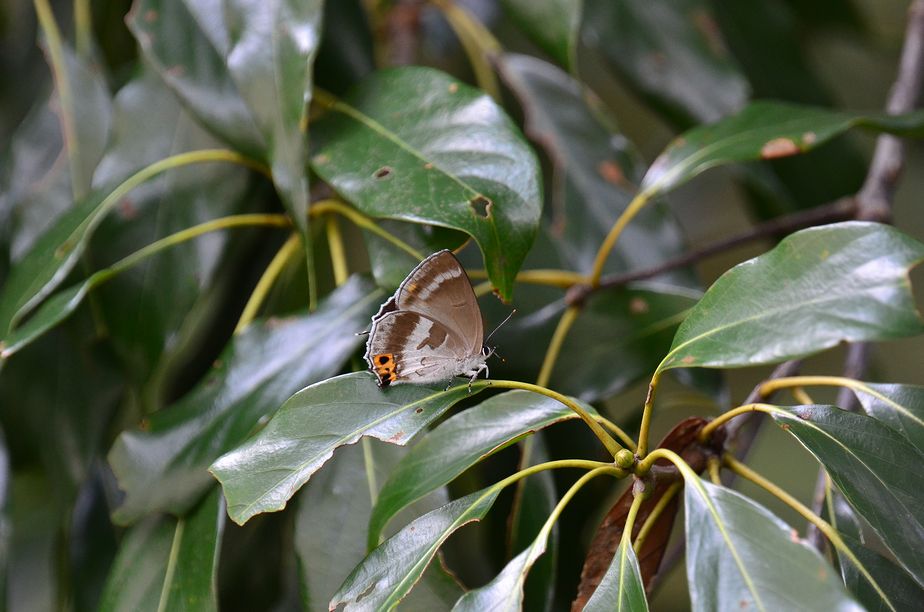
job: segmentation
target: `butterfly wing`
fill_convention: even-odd
[[[459,336],[440,322],[417,312],[400,310],[387,312],[374,321],[365,357],[371,369],[376,373],[380,387],[396,382],[411,382],[422,383],[447,380],[459,373],[460,358],[467,354],[464,342]],[[403,347],[396,353],[396,347]]]
[[[462,266],[449,250],[444,250],[427,257],[405,279],[394,296],[395,306],[399,311],[412,311],[437,320],[457,336],[464,346],[464,355],[478,354],[482,349],[484,331],[482,314],[470,282]]]

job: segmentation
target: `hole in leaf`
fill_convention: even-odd
[[[387,166],[383,166],[377,170],[374,174],[375,178],[379,179],[383,179],[388,177],[392,174],[393,170]]]
[[[469,203],[475,214],[483,218],[490,218],[491,214],[491,208],[493,204],[490,199],[480,195],[471,199]]]

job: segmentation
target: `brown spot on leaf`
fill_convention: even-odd
[[[321,153],[313,157],[313,163],[320,165],[324,165],[330,161],[330,157],[326,154]]]
[[[746,600],[740,600],[739,603],[739,608],[743,610],[743,609],[747,609],[750,605],[750,603]]]
[[[695,363],[696,359],[694,356],[690,355],[687,356],[681,359],[681,362],[688,365]]]
[[[791,428],[790,424],[784,423],[779,426],[785,431],[789,431]]]
[[[415,411],[416,414],[418,414],[422,413],[424,409],[422,408],[417,408]]]
[[[640,315],[649,312],[650,306],[648,302],[644,299],[640,297],[635,297],[630,300],[629,306],[629,310],[631,314],[636,315]]]
[[[212,368],[217,369],[221,367],[223,362],[219,359],[217,359],[213,361]]]
[[[150,422],[147,418],[143,418],[139,423],[139,429],[142,431],[148,431],[150,428]]]
[[[401,439],[405,436],[405,432],[399,431],[392,435],[392,436],[385,440],[386,442],[395,444],[399,443]]]
[[[804,133],[801,138],[803,145],[809,146],[813,144],[817,141],[817,136],[815,132],[808,131]]]
[[[390,176],[393,172],[392,168],[387,166],[383,166],[377,170],[374,174],[376,179],[384,179]]]
[[[146,11],[144,15],[144,21],[148,23],[152,23],[156,21],[160,17],[157,11],[153,9],[149,9],[151,10]]]
[[[457,83],[451,83],[448,87],[449,94],[450,93],[455,93],[458,91],[459,87]]]
[[[481,195],[479,195],[470,199],[469,203],[475,214],[483,218],[491,218],[491,209],[493,205],[491,200]]]
[[[428,170],[433,168],[434,166],[432,163],[428,162],[424,164],[424,169],[426,169]]]
[[[799,146],[790,138],[781,137],[773,139],[765,143],[761,149],[760,154],[762,159],[774,159],[798,154],[800,150]]]
[[[599,163],[597,167],[597,171],[602,178],[609,183],[615,185],[620,186],[624,185],[626,181],[624,173],[618,164],[611,160],[604,160]]]

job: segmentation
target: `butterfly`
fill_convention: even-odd
[[[451,251],[443,250],[429,256],[410,272],[392,297],[383,304],[373,319],[365,357],[381,388],[405,382],[422,383],[451,380],[455,376],[469,376],[470,384],[483,371],[488,372],[486,361],[493,351],[483,346],[483,317],[471,284],[463,268]]]

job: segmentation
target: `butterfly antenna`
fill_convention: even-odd
[[[484,341],[483,344],[486,344],[498,329],[500,329],[503,325],[509,321],[512,316],[516,313],[515,307],[506,318],[498,325],[494,329],[488,336]]]

